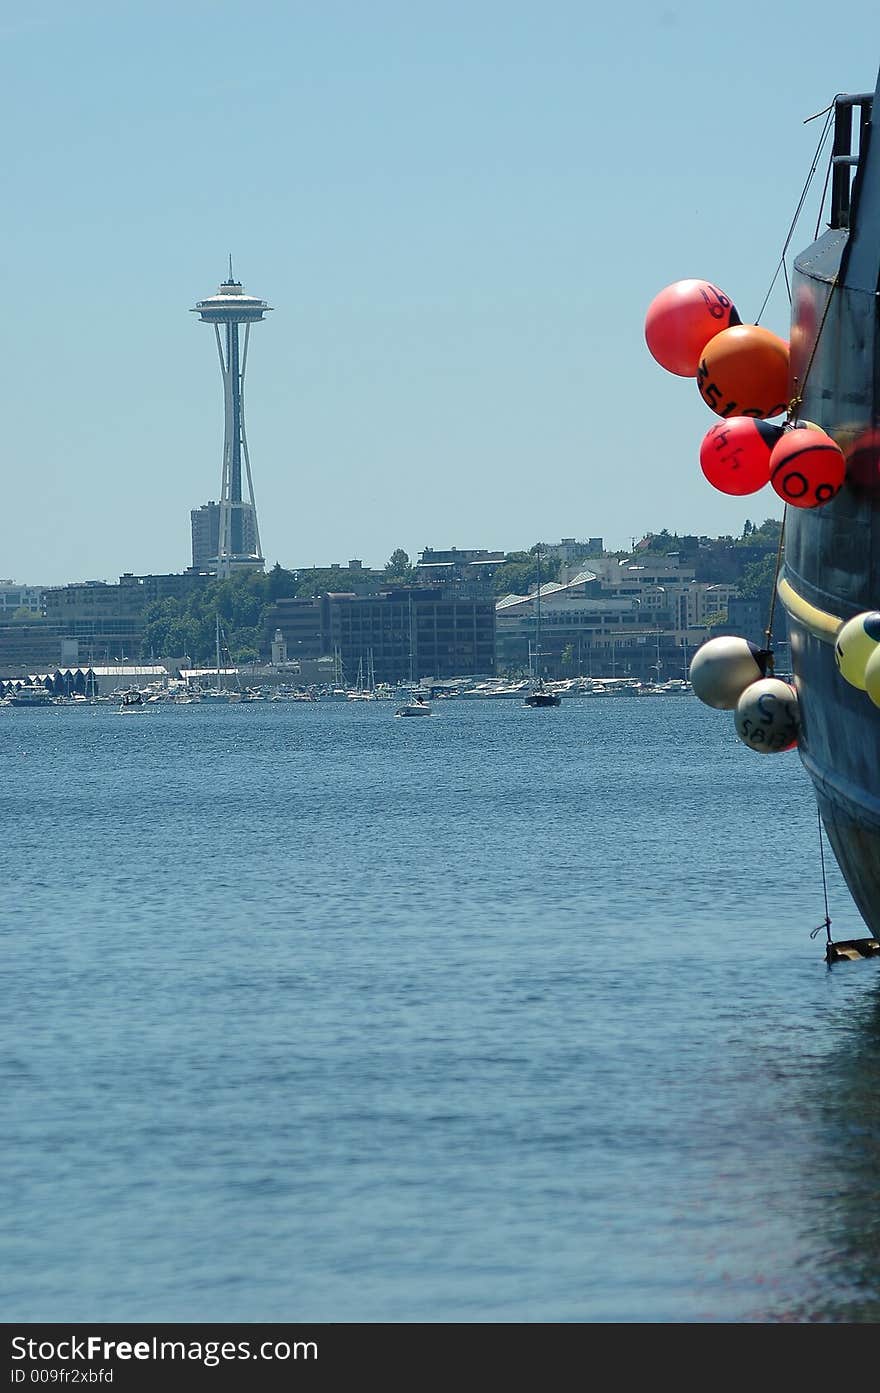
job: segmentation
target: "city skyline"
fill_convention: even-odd
[[[378,567],[400,546],[413,557],[427,545],[524,549],[540,537],[599,533],[614,551],[652,527],[706,535],[740,535],[744,521],[782,515],[772,490],[738,500],[713,492],[698,469],[699,442],[715,420],[691,383],[662,372],[643,344],[644,311],[657,290],[682,276],[707,276],[728,291],[746,322],[761,314],[823,125],[808,121],[840,91],[874,89],[876,10],[857,0],[843,33],[826,25],[815,1],[768,10],[748,0],[719,43],[707,35],[703,11],[691,4],[595,18],[582,4],[448,4],[441,12],[382,0],[368,11],[344,0],[329,8],[260,3],[245,14],[232,4],[85,1],[77,9],[50,0],[0,27],[1,108],[16,139],[10,151],[6,234],[8,355],[5,507],[0,518],[0,574],[43,586],[136,573],[183,571],[190,561],[190,509],[218,493],[217,462],[223,445],[215,366],[187,316],[193,288],[222,277],[230,247],[244,283],[267,289],[282,319],[264,328],[247,408],[266,565],[325,565],[357,556]],[[812,240],[827,151],[786,257]],[[788,303],[779,275],[760,321],[787,338]],[[821,26],[824,41],[785,61],[792,24]]]

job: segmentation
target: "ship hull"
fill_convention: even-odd
[[[880,450],[874,441],[880,415],[877,290],[880,282],[880,131],[873,142],[864,135],[851,209],[845,208],[844,226],[833,226],[794,262],[791,342],[792,396],[801,398],[797,416],[819,425],[839,443],[848,461],[846,482],[831,503],[812,509],[787,507],[785,526],[785,556],[778,593],[787,611],[793,670],[801,711],[800,757],[813,782],[827,837],[855,902],[872,935],[880,933],[880,711],[865,693],[843,679],[835,661],[834,641],[842,623],[859,613],[880,608]],[[873,108],[880,115],[880,101],[875,97]]]

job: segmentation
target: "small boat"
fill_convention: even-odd
[[[524,700],[524,705],[535,708],[557,706],[561,705],[561,698],[559,694],[546,688],[542,679],[539,679],[533,690],[527,694]]]
[[[397,708],[395,712],[395,716],[430,716],[432,712],[431,706],[422,694],[417,694],[411,702],[405,703]]]
[[[34,684],[32,685],[24,685],[9,693],[6,699],[11,706],[45,706],[54,704],[54,700],[50,692],[45,687]]]
[[[145,704],[143,694],[135,688],[124,692],[123,691],[120,709],[125,712],[141,710],[145,708]]]

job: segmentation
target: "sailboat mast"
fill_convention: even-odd
[[[216,616],[216,629],[215,633],[216,651],[216,688],[219,692],[221,686],[220,679],[220,635],[219,612]]]
[[[539,544],[537,550],[537,584],[536,607],[536,631],[535,654],[536,677],[540,680],[540,658],[541,618],[541,553]]]

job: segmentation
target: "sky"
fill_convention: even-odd
[[[517,550],[541,541],[602,536],[608,549],[627,548],[647,530],[739,536],[746,521],[782,516],[772,489],[738,500],[713,491],[699,469],[699,442],[716,421],[692,381],[665,373],[645,348],[644,315],[656,292],[680,278],[708,278],[730,294],[744,322],[755,322],[774,278],[816,151],[823,120],[807,121],[841,92],[874,91],[880,54],[880,7],[860,0],[834,11],[813,1],[729,5],[634,3],[606,8],[570,0],[287,0],[31,0],[0,3],[0,118],[3,122],[4,420],[0,576],[35,585],[184,570],[191,562],[190,509],[220,496],[223,396],[213,332],[188,311],[226,278],[228,254],[245,289],[274,307],[251,334],[246,383],[247,430],[263,550],[269,565],[384,564],[398,546],[415,558],[425,547]],[[785,260],[812,241],[820,218],[826,151]],[[790,307],[781,275],[760,322],[787,339]]]

